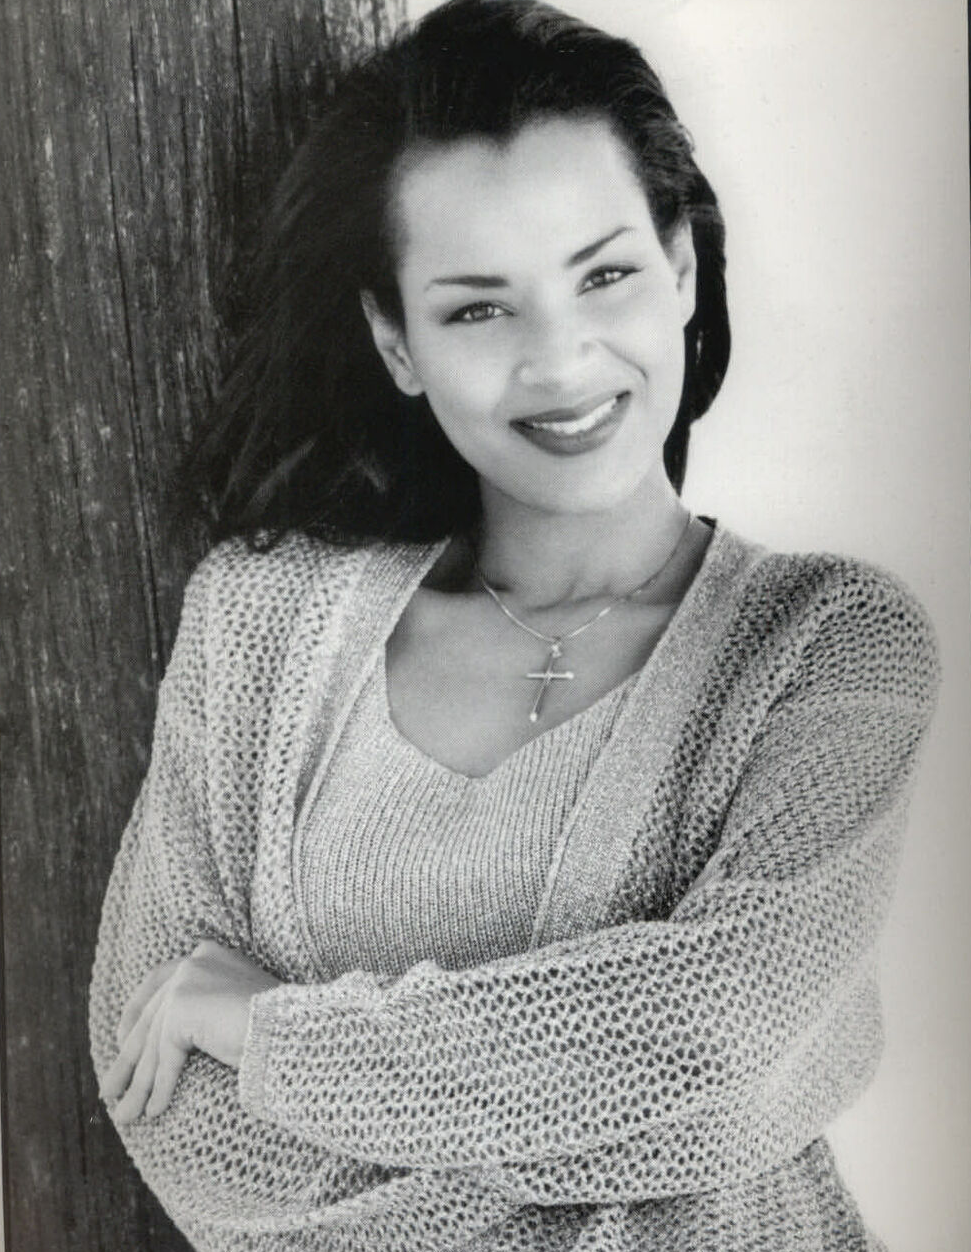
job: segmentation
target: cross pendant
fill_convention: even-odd
[[[539,718],[546,693],[550,685],[556,680],[571,680],[575,677],[573,671],[557,671],[554,667],[557,660],[562,654],[561,644],[557,641],[551,644],[544,671],[527,673],[526,678],[533,680],[538,680],[540,684],[529,718],[530,722],[535,723]]]

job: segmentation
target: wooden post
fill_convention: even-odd
[[[155,693],[170,649],[183,583],[200,547],[172,540],[163,511],[165,486],[218,378],[225,347],[218,306],[240,222],[267,191],[300,132],[308,104],[337,64],[385,37],[402,12],[399,0],[53,0],[0,0],[0,644],[2,767],[6,1246],[9,1252],[169,1252],[187,1247],[140,1183],[97,1101],[87,1042],[87,988],[100,905],[118,839],[148,758]]]

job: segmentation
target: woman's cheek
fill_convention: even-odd
[[[508,336],[497,334],[487,325],[445,326],[437,334],[427,337],[420,346],[417,362],[421,376],[427,381],[429,392],[434,390],[443,395],[465,396],[470,399],[480,394],[483,386],[496,383],[508,354]]]
[[[455,401],[464,409],[491,411],[505,393],[515,368],[515,359],[509,335],[471,333],[465,337],[461,352],[451,354],[447,374],[447,386]]]

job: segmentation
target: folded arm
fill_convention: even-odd
[[[419,1169],[470,1169],[521,1198],[546,1202],[645,1198],[713,1186],[768,1166],[805,1146],[869,1076],[879,1027],[871,980],[872,950],[891,894],[897,848],[915,756],[932,704],[935,659],[922,620],[888,589],[886,611],[907,619],[888,640],[884,622],[875,646],[871,618],[838,612],[817,632],[763,728],[725,820],[720,849],[700,879],[666,922],[634,922],[465,971],[446,972],[429,963],[415,967],[390,990],[367,985],[337,1002],[327,987],[286,987],[255,997],[240,1075],[243,1103],[254,1113],[356,1157]]]
[[[117,1030],[126,1004],[151,968],[189,954],[201,940],[210,939],[245,952],[249,944],[249,921],[243,909],[229,905],[230,894],[210,846],[205,754],[205,576],[195,576],[188,590],[178,639],[160,696],[151,763],[116,859],[103,908],[89,1003],[91,1047],[95,1070],[101,1082],[118,1056]],[[235,1071],[196,1050],[188,1058],[169,1107],[158,1117],[117,1124],[118,1132],[144,1179],[199,1252],[226,1252],[258,1248],[263,1251],[355,1248],[359,1216],[342,1204],[346,1197],[387,1183],[389,1171],[308,1139],[304,1134],[256,1117],[240,1104]],[[403,1247],[389,1236],[388,1251]]]

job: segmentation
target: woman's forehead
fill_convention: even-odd
[[[478,137],[423,149],[406,157],[396,179],[393,209],[399,268],[424,268],[477,257],[514,256],[522,249],[548,249],[570,253],[624,225],[638,230],[652,228],[648,203],[627,150],[607,121],[597,118],[555,118],[531,122],[505,143]]]

